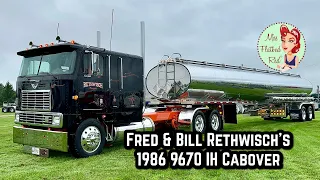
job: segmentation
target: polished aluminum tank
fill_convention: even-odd
[[[176,95],[185,95],[189,89],[212,90],[223,92],[228,100],[234,100],[263,101],[266,93],[304,93],[311,94],[313,87],[310,81],[302,78],[298,75],[258,69],[239,66],[234,66],[188,60],[182,60],[180,59],[170,63],[166,63],[156,66],[150,70],[146,78],[146,86],[148,91],[155,97],[167,99],[171,97],[179,97]],[[173,87],[174,82],[176,82],[176,88]]]

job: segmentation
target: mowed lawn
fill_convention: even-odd
[[[294,147],[290,150],[282,150],[284,157],[284,169],[280,170],[226,170],[222,169],[216,170],[208,170],[204,169],[200,170],[193,169],[189,170],[174,170],[170,169],[164,170],[140,170],[136,169],[133,155],[134,150],[125,150],[122,144],[117,144],[112,147],[106,147],[101,155],[84,159],[76,159],[65,153],[51,152],[49,159],[22,153],[22,145],[13,144],[12,139],[12,130],[14,115],[0,113],[0,179],[140,179],[170,179],[174,180],[179,179],[278,179],[320,179],[320,113],[316,112],[317,119],[310,122],[293,122],[289,120],[271,121],[265,121],[258,117],[254,117],[239,115],[238,121],[238,125],[225,125],[225,131],[272,131],[281,130],[291,131],[294,135]]]

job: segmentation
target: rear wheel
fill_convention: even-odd
[[[306,121],[307,117],[307,113],[305,105],[304,107],[303,105],[300,111],[300,121],[302,121],[302,122]]]
[[[10,108],[9,110],[11,113],[15,112],[15,109],[14,108]]]
[[[74,140],[72,146],[73,149],[71,151],[74,155],[76,157],[87,157],[99,154],[101,153],[105,144],[105,141],[106,133],[103,127],[100,123],[100,122],[94,119],[87,119],[82,122],[79,126],[76,131]]]
[[[309,121],[312,121],[313,117],[314,111],[312,106],[309,106],[307,109],[307,119],[305,120]]]
[[[206,129],[206,121],[204,113],[202,111],[198,111],[194,114],[192,122],[192,131],[194,132],[205,133]]]
[[[218,115],[218,111],[212,111],[210,115],[209,114],[208,123],[208,130],[211,131],[216,132],[221,130],[222,128],[222,120],[220,116]]]
[[[2,112],[6,113],[7,112],[7,108],[2,108]]]

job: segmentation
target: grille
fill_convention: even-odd
[[[39,114],[25,113],[19,113],[19,122],[29,123],[40,124],[50,124],[51,126],[52,122],[52,115]]]
[[[22,90],[21,107],[22,110],[31,110],[46,111],[50,111],[51,109],[51,94],[50,90]]]

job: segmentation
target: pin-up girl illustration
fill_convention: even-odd
[[[295,54],[299,51],[300,47],[300,38],[301,36],[299,31],[297,30],[299,29],[294,28],[290,31],[286,25],[281,25],[280,30],[281,39],[282,43],[282,48],[285,53],[284,58],[284,64],[282,65],[277,65],[277,68],[281,70],[282,72],[287,70],[292,69],[297,67],[299,63],[299,57],[296,55]]]

